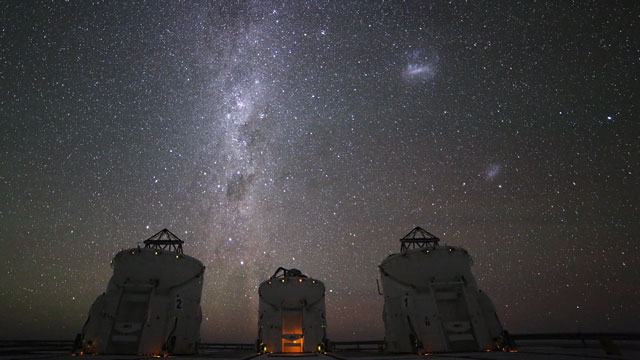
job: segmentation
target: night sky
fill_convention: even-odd
[[[639,144],[640,3],[599,1],[390,2],[358,1],[217,2],[15,1],[0,4],[0,242],[0,338],[72,338],[80,331],[93,300],[104,291],[112,272],[109,261],[119,250],[133,247],[165,227],[185,240],[184,252],[201,260],[206,267],[203,297],[202,341],[254,341],[257,335],[258,284],[272,275],[278,266],[294,267],[325,283],[329,339],[382,339],[382,297],[377,294],[378,263],[401,248],[398,240],[415,226],[422,226],[448,244],[462,246],[471,253],[479,286],[492,297],[504,326],[513,333],[564,331],[640,331]]]

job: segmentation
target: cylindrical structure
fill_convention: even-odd
[[[200,326],[202,318],[200,304],[202,290],[204,267],[200,261],[192,257],[182,254],[181,247],[179,252],[155,247],[129,249],[119,252],[112,261],[114,272],[108,284],[106,292],[99,296],[92,306],[82,334],[82,350],[86,353],[163,355],[161,354],[187,354],[196,353],[200,338]]]
[[[302,274],[299,270],[279,268],[272,277],[260,284],[259,291],[259,312],[257,345],[260,352],[269,353],[292,352],[323,352],[326,348],[325,288],[323,283]]]
[[[498,320],[492,303],[488,296],[478,290],[475,279],[471,271],[472,260],[467,251],[459,247],[438,245],[438,239],[434,237],[427,241],[417,241],[413,238],[403,244],[401,252],[390,255],[379,266],[385,301],[383,315],[385,327],[385,343],[387,351],[394,352],[428,353],[454,351],[473,351],[497,348],[502,334],[502,328]]]

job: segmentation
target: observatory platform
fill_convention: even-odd
[[[271,360],[291,358],[353,360],[474,359],[481,360],[565,360],[588,359],[640,359],[640,333],[589,333],[510,334],[503,330],[490,298],[478,288],[471,270],[472,259],[464,248],[439,244],[440,239],[423,229],[417,227],[400,240],[400,252],[388,255],[379,265],[381,282],[385,303],[382,315],[385,323],[385,338],[371,341],[331,341],[327,339],[325,309],[325,287],[322,281],[304,275],[300,270],[280,268],[259,286],[258,337],[256,343],[201,343],[199,330],[201,317],[200,300],[204,267],[200,261],[182,253],[182,240],[165,229],[145,241],[145,248],[133,248],[119,252],[113,260],[114,273],[104,294],[100,295],[90,310],[88,319],[76,341],[0,340],[0,359],[83,360],[122,360],[151,359],[165,356],[176,360],[185,359]]]
[[[339,351],[322,354],[297,354],[293,355],[277,354],[267,354],[261,355],[253,351],[233,350],[202,350],[198,355],[171,356],[170,358],[176,360],[205,360],[209,359],[244,360],[273,360],[298,358],[312,360],[404,360],[433,359],[464,360],[538,360],[617,359],[640,359],[640,344],[636,341],[620,348],[622,355],[607,355],[604,349],[595,343],[589,342],[585,348],[573,341],[554,341],[552,345],[549,341],[532,343],[519,348],[518,352],[471,352],[421,355],[411,354],[391,354],[374,351]],[[0,349],[0,360],[25,360],[29,359],[48,360],[131,360],[154,359],[158,357],[129,355],[89,355],[73,356],[69,350],[39,350],[35,348],[30,350],[26,348],[10,350],[3,345]]]

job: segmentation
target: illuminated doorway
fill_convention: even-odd
[[[302,310],[282,310],[282,352],[303,352],[303,340],[302,324],[303,320]]]

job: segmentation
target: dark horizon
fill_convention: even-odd
[[[1,4],[0,67],[0,220],[4,248],[0,260],[0,339],[72,339],[81,329],[94,299],[104,291],[111,275],[110,260],[119,250],[133,247],[165,227],[185,241],[184,252],[205,264],[202,341],[253,342],[257,332],[257,286],[280,266],[297,269],[324,282],[329,340],[382,339],[382,299],[377,292],[378,263],[401,248],[398,240],[415,226],[423,227],[447,244],[464,247],[473,257],[478,286],[492,298],[504,327],[513,333],[550,332],[640,332],[636,300],[640,298],[639,211],[640,126],[638,121],[639,3],[581,3],[347,2],[132,2],[13,2]]]

